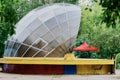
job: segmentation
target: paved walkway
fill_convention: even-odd
[[[0,72],[0,80],[120,80],[120,70],[117,70],[116,73],[118,74],[114,75],[30,75],[16,74],[12,74],[4,73]]]

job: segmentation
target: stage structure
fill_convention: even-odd
[[[71,52],[72,50],[72,48],[76,40],[77,34],[79,29],[81,14],[81,9],[77,6],[70,4],[58,3],[60,4],[48,5],[50,6],[39,7],[31,11],[19,21],[16,25],[16,34],[9,38],[9,39],[7,42],[4,56],[11,57],[62,57],[67,53]]]
[[[4,72],[10,73],[29,74],[110,74],[115,73],[115,64],[114,60],[98,59],[76,59],[72,53],[72,49],[76,39],[80,25],[81,14],[81,10],[79,6],[74,5],[65,3],[56,3],[58,4],[48,5],[43,7],[39,7],[31,11],[19,21],[16,25],[16,34],[9,38],[6,44],[6,46],[3,58],[0,58],[0,63],[4,64],[3,65],[2,70]]]

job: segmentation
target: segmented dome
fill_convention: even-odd
[[[48,5],[50,6],[39,7],[35,9],[30,12],[19,21],[16,25],[16,34],[9,38],[9,39],[6,44],[6,48],[5,51],[4,56],[8,56],[15,57],[13,56],[22,57],[61,57],[65,55],[67,53],[69,53],[73,46],[76,40],[76,37],[79,29],[81,14],[81,9],[77,6],[71,4],[59,3],[58,4]]]

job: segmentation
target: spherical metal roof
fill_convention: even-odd
[[[39,7],[31,11],[19,21],[16,25],[16,34],[9,38],[9,39],[6,44],[6,47],[5,51],[4,56],[8,56],[27,57],[61,57],[65,55],[65,53],[71,52],[70,51],[75,42],[76,38],[79,29],[81,14],[81,8],[75,5],[62,3],[58,3],[56,4],[50,5],[40,8],[42,7]]]

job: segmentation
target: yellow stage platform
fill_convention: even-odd
[[[68,60],[64,60],[64,58],[37,58],[25,57],[27,58],[23,57],[25,58],[19,57],[3,57],[5,58],[0,58],[0,63],[13,64],[39,64],[39,65],[43,64],[47,64],[60,65],[113,65],[114,64],[114,60],[100,59],[80,59]]]
[[[8,57],[0,58],[0,63],[7,64],[22,64],[29,65],[27,64],[38,65],[76,65],[76,74],[110,74],[115,73],[115,62],[114,60],[102,59],[87,59],[75,58],[70,54],[67,55],[63,58],[51,58],[35,57],[34,58],[28,57]],[[71,59],[70,57],[71,55]]]

